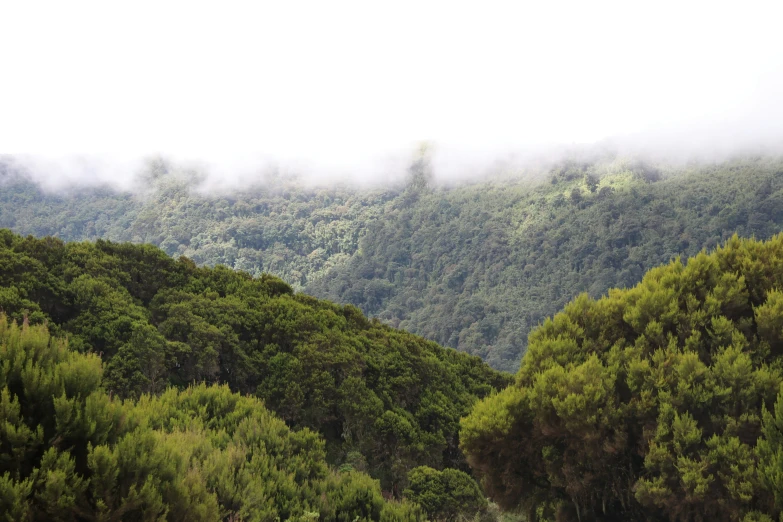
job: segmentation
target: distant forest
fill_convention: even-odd
[[[637,283],[648,269],[679,256],[690,256],[719,244],[735,234],[764,239],[783,229],[783,159],[764,157],[743,157],[716,164],[668,165],[606,155],[597,159],[569,158],[534,172],[449,187],[436,185],[426,156],[411,163],[406,184],[372,189],[304,187],[290,179],[276,178],[226,194],[205,194],[199,190],[204,176],[156,159],[138,177],[139,192],[121,192],[108,187],[74,188],[53,193],[43,189],[9,159],[0,164],[0,225],[23,235],[54,236],[65,240],[106,239],[158,245],[170,256],[185,256],[198,265],[224,265],[256,275],[272,273],[302,292],[358,307],[366,314],[462,351],[481,357],[498,370],[515,371],[527,346],[529,331],[583,291],[596,298],[612,287],[629,287]]]

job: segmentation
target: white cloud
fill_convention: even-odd
[[[25,153],[53,157],[83,154],[127,159],[155,153],[204,160],[229,170],[268,158],[336,172],[359,170],[420,139],[434,140],[453,149],[492,151],[554,143],[590,142],[617,135],[697,130],[705,136],[714,130],[755,140],[781,137],[783,58],[777,36],[781,9],[776,2],[646,2],[302,2],[44,2],[28,1],[0,3],[0,47],[3,57],[0,84],[0,153]]]

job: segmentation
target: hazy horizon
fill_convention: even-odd
[[[705,2],[662,2],[646,8],[619,2],[568,2],[527,5],[487,2],[476,8],[444,2],[403,2],[387,7],[359,2],[222,4],[219,10],[184,2],[142,2],[124,7],[98,2],[26,2],[0,7],[0,46],[6,50],[6,80],[0,84],[0,153],[26,158],[26,166],[56,180],[126,182],[147,158],[160,155],[182,164],[197,164],[221,180],[247,180],[269,165],[305,173],[315,181],[385,179],[403,170],[418,142],[434,143],[435,170],[442,177],[459,179],[502,162],[513,162],[575,147],[606,146],[642,153],[719,158],[752,148],[783,152],[783,56],[775,40],[779,6],[770,2],[743,3],[742,8]]]

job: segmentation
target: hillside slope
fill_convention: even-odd
[[[162,160],[151,161],[135,180],[133,190],[121,190],[105,186],[68,186],[48,190],[32,180],[28,171],[9,158],[0,158],[0,226],[24,235],[55,236],[67,241],[95,240],[100,239],[154,244],[173,256],[185,255],[198,264],[210,266],[221,264],[256,275],[272,273],[299,289],[331,267],[344,261],[355,252],[367,226],[383,214],[385,204],[396,196],[396,190],[355,190],[348,188],[308,188],[290,178],[266,177],[257,185],[242,187],[241,191],[208,189],[204,187],[204,176],[196,172],[180,169]]]
[[[690,256],[705,248],[712,248],[735,233],[748,237],[766,238],[783,229],[783,161],[758,159],[660,173],[645,164],[571,163],[553,170],[546,185],[491,184],[422,193],[414,204],[394,204],[383,220],[372,223],[352,258],[306,288],[315,295],[360,306],[368,314],[451,347],[480,356],[495,367],[511,371],[517,368],[531,329],[583,291],[596,298],[611,288],[636,285],[646,270],[679,256]]]
[[[106,242],[65,243],[54,238],[24,238],[0,229],[0,308],[16,321],[47,325],[55,335],[68,338],[70,349],[97,354],[106,364],[105,387],[111,392],[127,399],[195,383],[226,383],[232,391],[258,397],[292,427],[313,429],[325,437],[328,462],[366,471],[381,480],[383,487],[400,495],[410,469],[417,466],[465,468],[464,458],[458,448],[458,423],[476,400],[509,384],[509,376],[492,370],[477,357],[440,347],[433,342],[365,318],[356,307],[336,305],[294,292],[284,281],[265,275],[258,278],[222,267],[200,268],[185,258],[176,261],[154,246]]]
[[[237,193],[207,196],[199,191],[199,175],[180,171],[163,162],[153,163],[144,174],[144,193],[123,193],[105,189],[83,189],[57,194],[45,191],[7,165],[0,189],[0,224],[23,234],[54,235],[68,240],[105,239],[155,243],[171,255],[184,254],[200,265],[223,264],[258,275],[266,271],[315,296],[360,307],[364,313],[437,342],[479,356],[498,369],[513,371],[525,350],[530,330],[582,291],[596,298],[612,287],[633,286],[646,270],[680,255],[686,257],[718,244],[734,234],[765,239],[783,228],[783,162],[779,158],[745,157],[718,164],[658,165],[611,156],[594,159],[572,159],[515,177],[448,188],[435,186],[425,157],[412,164],[406,186],[379,190],[304,188],[289,180],[278,180]]]
[[[225,386],[195,386],[182,391],[171,389],[159,396],[123,401],[105,392],[100,358],[94,354],[81,354],[69,349],[65,340],[51,338],[45,326],[15,325],[0,313],[0,425],[0,518],[11,521],[130,521],[313,520],[337,522],[347,520],[424,520],[415,505],[385,501],[377,482],[358,472],[335,473],[326,464],[323,440],[309,430],[292,431],[257,399],[230,392]]]

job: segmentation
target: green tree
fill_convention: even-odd
[[[471,519],[478,514],[487,510],[488,504],[480,488],[473,478],[461,471],[452,469],[445,469],[440,471],[422,465],[411,470],[408,479],[409,484],[405,491],[405,497],[419,504],[432,520],[454,521],[460,518]]]
[[[783,362],[774,347],[778,341],[780,288],[783,283],[783,234],[765,243],[735,237],[709,255],[702,253],[684,263],[678,260],[650,271],[636,288],[613,291],[597,301],[582,295],[531,333],[529,349],[512,386],[478,403],[462,424],[461,444],[472,467],[481,476],[486,492],[502,506],[527,511],[528,518],[568,520],[737,520],[780,515],[780,507],[771,498],[779,493],[776,476],[779,433],[774,414],[761,414],[773,405],[783,382]]]

